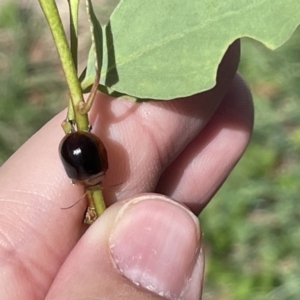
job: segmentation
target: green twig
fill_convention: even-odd
[[[57,48],[64,72],[69,89],[72,102],[74,110],[75,120],[78,130],[88,130],[89,123],[87,114],[81,114],[77,109],[80,104],[84,103],[84,101],[79,81],[77,76],[77,72],[74,64],[72,56],[61,21],[56,4],[54,0],[39,0],[40,6],[41,6],[47,20]]]
[[[78,16],[79,4],[80,0],[68,0],[69,7],[70,21],[70,39],[71,51],[73,59],[74,64],[77,71],[78,65]]]
[[[100,74],[98,70],[96,68],[96,75],[94,83],[92,87],[88,98],[84,104],[79,106],[78,108],[80,113],[83,114],[87,113],[89,112],[91,108],[95,98],[98,90],[98,86],[100,78]]]
[[[102,191],[100,187],[99,187],[92,189],[87,192],[91,194],[93,201],[97,216],[98,217],[103,213],[106,208],[106,206],[104,200]]]
[[[80,0],[68,0],[69,7],[70,25],[70,45],[72,56],[76,71],[78,71],[78,16],[79,6]],[[72,100],[70,99],[69,101],[67,117],[68,120],[74,120],[75,116]]]
[[[88,208],[87,206],[86,214],[84,219],[84,223],[90,225],[105,211],[106,207],[102,191],[100,187],[98,186],[97,186],[93,188],[89,188],[86,190],[86,194],[88,202]]]

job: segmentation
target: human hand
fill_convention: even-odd
[[[107,148],[109,167],[103,186],[105,198],[111,205],[89,229],[81,223],[86,205],[84,200],[66,211],[61,208],[70,206],[83,196],[82,187],[71,185],[58,158],[58,145],[64,134],[59,125],[65,116],[64,112],[55,117],[16,152],[0,169],[0,293],[1,299],[165,299],[200,299],[204,268],[203,244],[197,218],[179,203],[183,203],[196,214],[202,210],[228,175],[244,151],[251,134],[253,119],[253,111],[250,93],[239,75],[235,75],[239,59],[239,45],[237,41],[227,53],[219,69],[217,86],[210,91],[184,99],[180,99],[167,102],[146,102],[139,104],[123,100],[116,101],[100,95],[96,101],[91,114],[93,132],[101,138]]]

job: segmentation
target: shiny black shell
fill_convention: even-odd
[[[76,131],[68,134],[63,138],[59,146],[59,151],[60,157],[68,177],[72,179],[74,183],[80,183],[86,186],[93,186],[101,183],[101,180],[108,168],[108,163],[106,150],[101,140],[93,134],[89,132],[80,131]]]

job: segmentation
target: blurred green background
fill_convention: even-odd
[[[208,300],[248,299],[293,300],[300,299],[300,207],[299,202],[300,162],[300,99],[300,30],[297,30],[289,42],[274,52],[267,49],[257,42],[245,39],[242,43],[242,52],[240,71],[249,83],[253,93],[256,111],[255,126],[252,140],[244,156],[224,185],[200,217],[206,245],[207,271],[203,299]],[[41,15],[37,13],[38,8],[33,8],[25,2],[2,1],[0,5],[0,165],[29,137],[57,112],[66,106],[66,89],[55,50],[47,28]]]

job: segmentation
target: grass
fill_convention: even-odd
[[[200,217],[207,246],[207,276],[205,293],[203,299],[273,299],[299,299],[300,287],[298,283],[300,278],[300,230],[299,226],[300,214],[299,193],[300,171],[299,167],[300,155],[300,104],[299,100],[300,88],[300,74],[299,70],[300,58],[300,30],[298,29],[289,42],[273,53],[255,41],[243,40],[242,54],[240,70],[249,83],[253,93],[256,112],[254,133],[250,144],[244,156],[229,178]]]
[[[32,11],[30,7],[22,6],[14,2],[8,2],[0,5],[0,100],[0,164],[4,162],[10,154],[16,150],[23,142],[56,113],[64,107],[65,88],[56,53],[47,51],[47,39],[43,36],[48,28],[43,28],[44,22],[42,19],[32,18]]]
[[[300,50],[300,30],[298,30],[289,42],[274,52],[251,40],[243,40],[242,54],[240,71],[248,81],[253,92],[256,111],[255,128],[252,140],[244,156],[234,171],[200,217],[206,243],[207,271],[203,299],[236,300],[260,299],[279,300],[288,300],[299,299],[300,289],[299,283],[300,275],[300,225],[299,183],[300,179],[300,111],[299,107],[300,83]],[[0,7],[0,164],[6,160],[23,142],[56,113],[66,106],[66,89],[54,48],[48,39],[49,33],[42,18],[32,18],[32,9],[13,2],[8,2]]]

